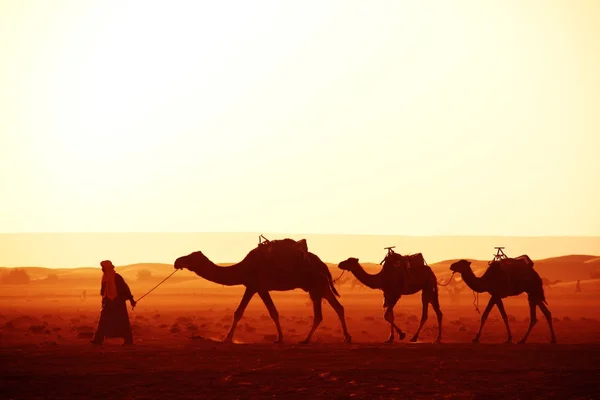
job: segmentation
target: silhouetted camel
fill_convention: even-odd
[[[302,343],[308,343],[322,320],[322,310],[321,301],[324,297],[336,312],[340,319],[346,342],[351,342],[351,337],[347,330],[344,314],[344,309],[338,300],[339,294],[333,285],[332,277],[326,265],[315,254],[308,252],[305,239],[297,242],[291,239],[281,239],[267,242],[250,251],[242,261],[228,267],[220,267],[209,260],[202,252],[198,251],[177,259],[173,265],[177,269],[185,268],[210,281],[227,286],[244,285],[246,289],[241,301],[234,314],[233,322],[225,341],[232,342],[235,328],[242,316],[251,298],[257,293],[265,304],[276,326],[278,336],[275,343],[283,342],[283,335],[280,324],[278,312],[270,296],[269,291],[286,291],[299,288],[308,292],[313,303],[314,315],[313,325],[307,337]]]
[[[380,272],[376,274],[367,273],[356,258],[349,258],[338,265],[340,269],[349,271],[354,274],[357,279],[369,288],[382,290],[384,297],[384,319],[390,323],[390,335],[386,342],[390,343],[394,341],[394,328],[397,332],[401,341],[406,335],[394,322],[393,308],[402,295],[414,294],[421,291],[422,305],[422,312],[420,324],[416,332],[410,341],[416,343],[421,329],[428,317],[428,306],[430,302],[437,316],[438,324],[438,334],[436,342],[441,342],[442,332],[442,314],[439,303],[436,277],[430,267],[426,265],[420,253],[411,255],[411,262],[408,256],[404,256],[390,251],[383,262],[383,266]]]
[[[536,306],[540,308],[548,323],[551,334],[551,343],[556,343],[552,322],[551,313],[547,307],[541,278],[533,268],[533,263],[526,255],[518,258],[491,262],[488,268],[481,277],[476,277],[471,269],[470,262],[463,259],[452,264],[450,270],[461,274],[464,281],[472,290],[479,293],[486,292],[490,293],[491,297],[487,306],[482,315],[479,331],[472,342],[478,343],[485,322],[494,304],[498,307],[507,329],[507,343],[511,342],[512,338],[507,315],[502,300],[503,298],[527,293],[530,310],[530,323],[526,333],[519,343],[525,343],[532,328],[537,322],[536,311]]]

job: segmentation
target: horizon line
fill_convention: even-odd
[[[93,269],[98,268],[95,266],[87,265],[83,265],[72,267],[50,267],[39,265],[19,265],[12,266],[0,265],[0,268],[34,268],[57,269],[78,269],[88,268]],[[532,259],[532,261],[543,261],[553,259],[566,257],[583,256],[587,257],[600,258],[600,255],[577,253],[570,254],[564,254],[559,256],[540,258]],[[117,265],[115,265],[116,268],[121,267],[125,267],[137,265],[152,264],[156,264],[168,266],[172,266],[173,264],[155,261],[138,261],[132,263]],[[439,261],[432,262],[431,265],[443,263],[456,260],[460,260],[460,258],[449,258]],[[486,262],[491,260],[480,259],[467,257],[463,259],[479,262]],[[230,261],[228,262],[215,262],[216,265],[221,266],[225,264],[235,264],[241,261],[234,262]],[[380,265],[380,263],[375,261],[362,261],[361,264],[371,264]],[[335,262],[323,261],[324,263],[334,265],[340,264]]]

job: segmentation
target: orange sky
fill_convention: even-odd
[[[0,232],[134,232],[156,231],[332,233],[430,235],[600,235],[600,161],[597,154],[600,144],[600,1],[401,1],[355,2],[340,1],[264,2],[10,1],[0,3]]]

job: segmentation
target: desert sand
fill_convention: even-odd
[[[89,342],[100,312],[99,269],[53,270],[28,268],[29,283],[0,285],[0,390],[5,398],[211,398],[497,398],[596,399],[600,389],[597,378],[600,371],[600,312],[597,306],[600,293],[600,280],[581,277],[581,292],[575,292],[575,281],[567,280],[576,273],[556,259],[538,263],[541,275],[558,282],[545,288],[548,305],[552,312],[558,343],[551,346],[548,326],[538,311],[539,320],[526,345],[504,344],[506,332],[497,308],[492,311],[479,344],[471,344],[481,318],[474,308],[472,291],[464,290],[453,297],[440,286],[440,299],[443,315],[443,344],[433,344],[438,326],[431,313],[417,344],[406,341],[417,328],[420,315],[420,294],[402,297],[395,309],[397,323],[407,334],[406,340],[384,345],[390,326],[383,320],[382,293],[353,284],[347,273],[337,283],[353,343],[344,344],[339,321],[330,306],[324,303],[324,319],[309,345],[299,345],[312,324],[312,308],[307,295],[301,291],[272,293],[286,337],[283,345],[273,344],[276,329],[259,297],[253,299],[238,327],[233,344],[221,343],[232,321],[232,315],[241,297],[243,287],[222,287],[181,271],[145,298],[130,313],[136,345],[124,348],[120,339],[107,339],[103,347],[93,347]],[[172,271],[172,266],[155,263],[117,267],[138,298]],[[515,342],[523,335],[528,325],[527,298],[523,295],[505,300]],[[432,266],[441,283],[449,278],[446,261]],[[483,294],[478,297],[481,311],[489,297]],[[595,257],[579,256],[582,265]],[[331,264],[334,279],[341,273]]]

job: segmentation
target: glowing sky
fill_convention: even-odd
[[[0,12],[0,232],[121,231],[283,232],[434,235],[600,235],[600,160],[600,1],[350,1],[253,2],[45,1],[2,0]]]

